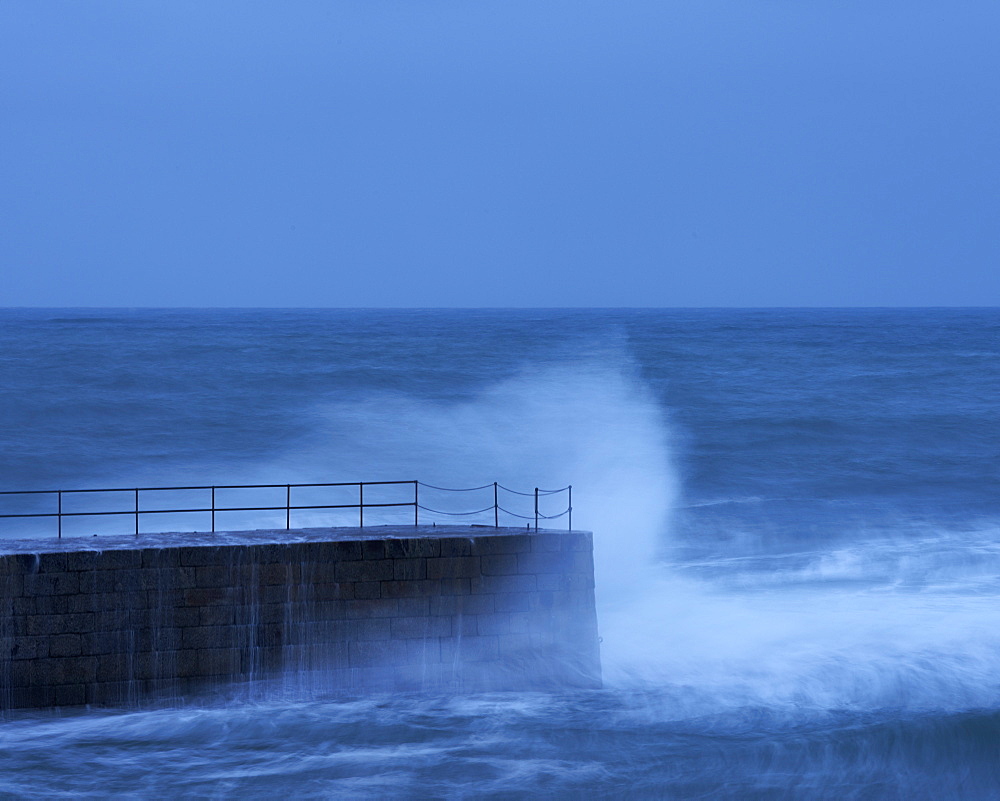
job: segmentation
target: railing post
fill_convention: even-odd
[[[58,538],[61,539],[62,519],[62,491],[57,491],[57,502]]]
[[[572,531],[572,485],[568,485],[568,530]]]
[[[539,489],[536,487],[534,491],[534,501],[535,523],[535,531],[539,530],[538,529],[539,509],[539,501],[538,499]]]
[[[139,490],[137,487],[134,491],[135,505],[134,504],[135,512],[135,536],[138,537],[139,533]]]
[[[495,528],[499,528],[498,521],[498,514],[499,510],[498,501],[498,482],[494,482],[494,496]]]
[[[290,530],[290,485],[286,485],[286,530]]]
[[[415,480],[413,483],[414,487],[414,525],[417,526],[419,525],[418,520],[419,506],[418,497],[418,493],[419,481]]]
[[[363,514],[364,506],[364,491],[363,493],[364,484],[359,482],[359,527],[363,528],[364,522]]]
[[[211,529],[212,533],[215,533],[216,527],[215,515],[216,511],[215,502],[215,493],[216,489],[213,485],[211,488]]]

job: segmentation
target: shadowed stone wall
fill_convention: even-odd
[[[149,700],[171,701],[215,687],[265,693],[277,691],[488,690],[600,685],[600,672],[593,581],[592,538],[589,532],[526,532],[522,529],[400,527],[377,529],[319,529],[210,535],[144,535],[139,538],[100,538],[101,551],[85,540],[63,540],[57,543],[7,543],[0,551],[0,708],[90,704],[133,705]]]

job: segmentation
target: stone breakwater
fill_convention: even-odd
[[[236,687],[263,693],[276,690],[357,692],[424,690],[466,691],[601,686],[590,532],[456,527],[395,527],[160,535],[7,542],[0,546],[0,708],[17,708],[91,704],[122,705],[176,701],[207,690]]]

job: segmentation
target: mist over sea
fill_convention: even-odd
[[[7,797],[376,798],[987,799],[1000,797],[1000,309],[844,310],[56,310],[0,310],[0,490],[408,479],[461,488],[494,481],[520,489],[574,485],[574,527],[594,531],[604,690],[474,695],[279,696],[251,701],[221,694],[171,708],[10,713],[0,723],[0,795]],[[305,513],[294,525],[351,524],[345,516]],[[7,534],[39,537],[45,524],[0,522]],[[92,536],[95,524],[74,520],[67,534]],[[107,521],[101,532],[125,532],[129,522]]]

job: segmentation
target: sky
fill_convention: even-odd
[[[993,0],[379,0],[194,0],[0,0],[0,306],[453,307],[1000,306],[1000,5]]]

